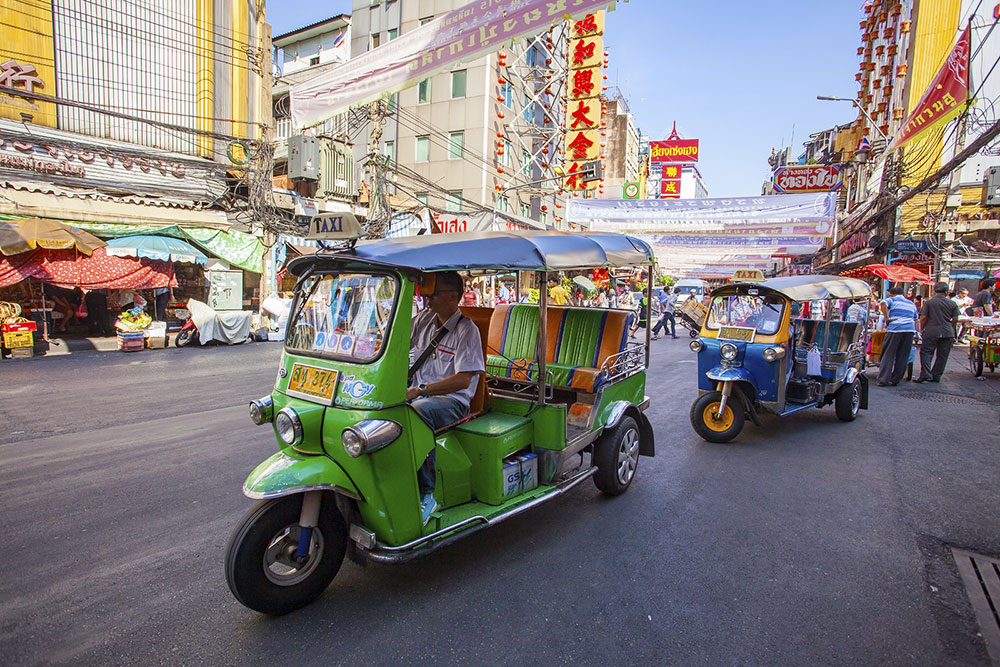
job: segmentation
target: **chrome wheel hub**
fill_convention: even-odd
[[[324,546],[322,534],[318,528],[313,529],[307,556],[300,561],[296,556],[301,528],[297,525],[291,525],[276,534],[265,551],[263,557],[263,567],[266,578],[272,583],[279,586],[293,586],[305,580],[311,575],[322,560]]]
[[[630,482],[635,473],[637,467],[639,452],[639,435],[635,428],[630,428],[622,437],[619,445],[617,459],[617,477],[620,484],[626,485]]]

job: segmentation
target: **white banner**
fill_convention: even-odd
[[[563,20],[579,17],[614,3],[607,0],[476,0],[470,3],[327,72],[291,88],[291,113],[293,125],[297,130],[314,126],[352,107],[367,103],[416,84],[426,78],[462,62],[469,62],[486,53],[498,49],[510,40],[526,34],[536,34]]]

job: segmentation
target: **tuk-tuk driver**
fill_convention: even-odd
[[[411,335],[411,359],[415,362],[431,344],[441,327],[447,330],[437,346],[418,368],[406,393],[406,399],[433,431],[451,424],[468,414],[481,374],[485,369],[481,338],[477,326],[461,314],[459,302],[463,292],[463,281],[456,271],[436,274],[435,293],[426,298],[428,308],[414,317]],[[433,449],[417,472],[421,501],[422,518],[425,525],[438,506],[433,493],[435,485],[435,452]]]

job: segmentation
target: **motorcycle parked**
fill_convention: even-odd
[[[193,298],[188,300],[187,307],[190,315],[175,338],[175,347],[184,347],[196,342],[204,345],[213,341],[228,344],[240,344],[252,339],[251,335],[252,323],[252,311],[216,311],[207,304]]]

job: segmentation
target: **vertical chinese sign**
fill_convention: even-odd
[[[569,79],[567,83],[568,102],[565,124],[565,171],[568,175],[565,180],[564,189],[577,195],[582,191],[598,189],[598,181],[584,183],[578,174],[583,164],[601,158],[601,140],[599,134],[602,117],[601,95],[603,84],[602,62],[604,50],[603,37],[605,22],[604,10],[600,10],[571,23],[571,38],[569,42]]]
[[[55,104],[17,95],[20,91],[55,96],[55,71],[52,9],[50,2],[26,3],[15,2],[10,10],[4,9],[4,39],[0,49],[0,106],[0,117],[20,121],[24,118],[23,113],[30,117],[33,124],[57,127],[57,116]]]
[[[680,198],[682,166],[678,164],[664,164],[662,168],[662,177],[660,189],[661,198]]]

